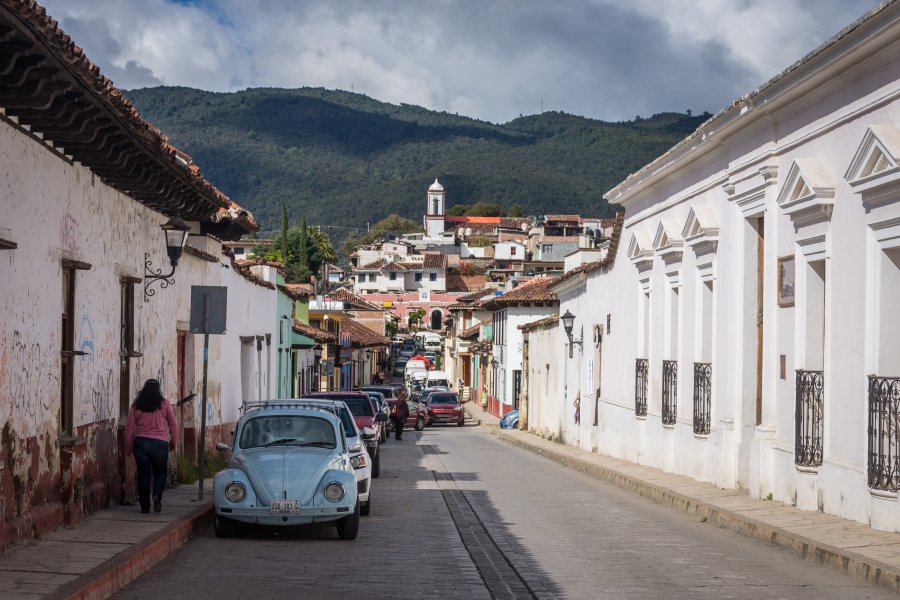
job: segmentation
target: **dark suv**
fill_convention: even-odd
[[[341,400],[348,406],[361,433],[361,436],[372,461],[372,478],[378,478],[380,470],[380,460],[379,443],[382,436],[381,431],[388,419],[386,414],[379,410],[372,398],[366,392],[336,391],[334,392],[315,392],[305,395],[304,398],[316,398],[332,400]]]

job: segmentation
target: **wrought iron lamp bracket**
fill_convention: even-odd
[[[149,302],[150,298],[156,294],[156,290],[149,287],[159,280],[161,289],[174,285],[175,281],[173,277],[175,270],[175,266],[173,263],[171,271],[167,274],[163,275],[161,269],[153,269],[150,257],[151,253],[145,253],[144,299],[144,302]]]

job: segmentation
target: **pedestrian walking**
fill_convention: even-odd
[[[405,422],[409,414],[409,410],[406,401],[398,400],[393,403],[391,411],[391,418],[394,424],[395,438],[397,440],[402,440],[402,433]]]
[[[154,379],[148,379],[138,394],[128,413],[125,431],[125,447],[127,455],[134,456],[137,469],[138,493],[142,514],[149,514],[151,501],[155,512],[161,512],[161,501],[167,478],[169,450],[174,451],[177,428],[174,411],[168,400],[163,397],[159,382]],[[153,481],[153,491],[151,499],[151,477]]]

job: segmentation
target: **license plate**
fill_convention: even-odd
[[[299,500],[272,500],[270,507],[270,514],[299,514]]]

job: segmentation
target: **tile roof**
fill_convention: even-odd
[[[357,270],[380,270],[383,265],[383,261],[381,259],[368,263],[358,268]]]
[[[500,223],[501,217],[489,217],[467,216],[445,216],[444,218],[445,222],[452,223],[481,224],[490,224],[497,225]]]
[[[383,307],[375,304],[359,296],[346,288],[340,288],[327,294],[327,297],[333,300],[344,302],[349,304],[356,309],[367,310],[373,310],[384,311]]]
[[[469,339],[476,338],[480,332],[483,323],[477,323],[458,334],[457,337],[461,339]]]
[[[208,262],[219,262],[218,258],[212,254],[205,251],[199,249],[189,244],[186,244],[183,249],[184,253],[190,255],[197,257]]]
[[[539,238],[537,242],[544,243],[573,243],[577,244],[579,241],[579,236],[575,235],[571,236],[552,236],[544,235]]]
[[[292,330],[300,334],[304,335],[316,341],[316,342],[333,343],[337,342],[337,336],[329,332],[303,323],[297,320],[294,320]]]
[[[284,287],[290,290],[294,293],[302,295],[309,296],[313,294],[313,285],[306,283],[285,283]]]
[[[150,208],[167,216],[200,221],[201,230],[226,240],[257,230],[258,226],[249,213],[238,206],[202,176],[199,168],[188,155],[172,145],[159,129],[143,119],[136,109],[60,27],[41,5],[34,1],[2,0],[0,4],[0,29],[3,33],[4,70],[0,70],[0,105],[8,115],[34,133],[61,156],[69,156],[89,169],[105,183]]]
[[[550,289],[550,285],[556,282],[557,278],[539,276],[526,281],[514,289],[501,295],[492,297],[480,303],[481,307],[490,310],[496,310],[505,306],[512,306],[522,304],[557,302],[559,297]]]
[[[484,287],[487,278],[484,274],[472,275],[461,275],[457,273],[448,273],[446,277],[446,287],[448,292],[469,292],[475,290],[479,290]]]
[[[342,334],[348,334],[351,339],[351,344],[356,347],[361,347],[384,346],[390,344],[390,339],[380,335],[363,325],[352,319],[343,319],[340,325]]]
[[[589,273],[596,270],[606,268],[614,264],[624,225],[624,211],[620,211],[616,216],[614,222],[608,250],[605,258],[595,261],[585,263],[569,271],[558,277],[555,283],[560,283],[584,273]]]
[[[379,270],[386,271],[406,271],[407,269],[395,262],[391,261],[383,265]]]
[[[520,217],[505,217],[500,219],[499,226],[507,228],[514,228],[519,229],[523,223],[530,223],[531,219],[526,217],[518,218]]]
[[[447,264],[447,256],[440,253],[424,253],[424,259],[422,268],[427,269],[445,269]]]
[[[524,332],[534,331],[545,326],[557,324],[559,323],[559,314],[554,314],[538,320],[523,324],[518,326],[518,329]]]
[[[582,218],[578,215],[562,215],[558,214],[556,215],[546,215],[546,221],[572,222],[580,223]]]
[[[489,295],[494,295],[497,291],[498,288],[494,287],[488,287],[456,297],[455,300],[460,303],[473,303],[484,298]]]

